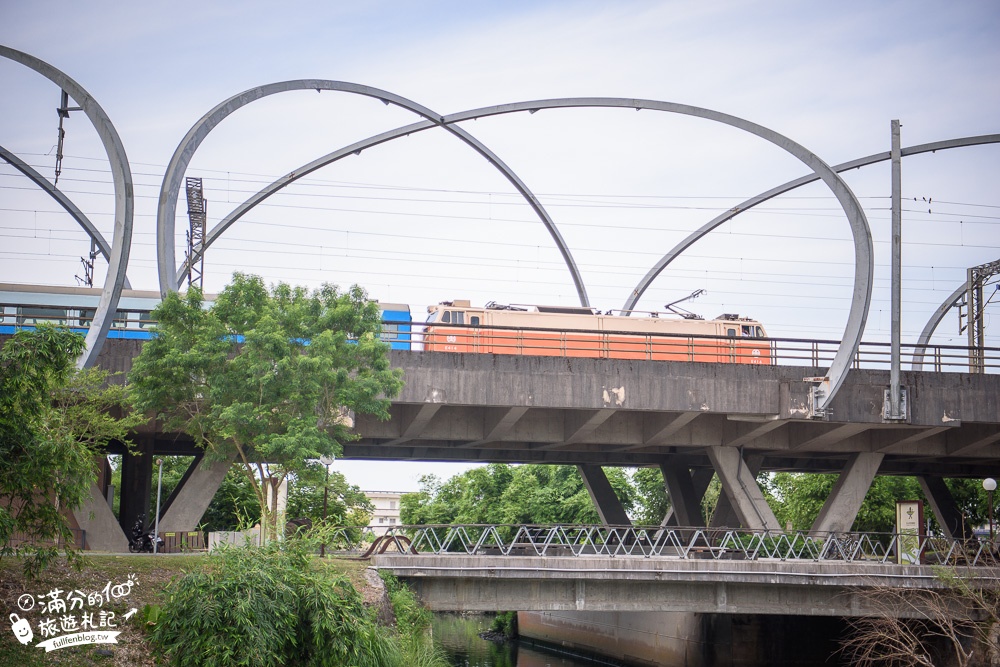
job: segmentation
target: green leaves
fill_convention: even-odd
[[[403,387],[400,373],[388,367],[387,346],[377,338],[381,325],[378,308],[357,285],[345,292],[329,284],[314,292],[280,283],[267,290],[261,278],[237,273],[209,310],[204,310],[200,293],[194,288],[183,298],[171,293],[152,315],[158,322],[155,339],[148,342],[134,365],[130,380],[137,404],[144,410],[155,410],[167,426],[187,433],[219,459],[239,458],[258,498],[262,516],[272,524],[265,487],[269,480],[274,488],[289,476],[305,470],[307,461],[325,454],[340,455],[342,444],[356,437],[342,417],[346,412],[365,413],[388,419],[389,400]]]
[[[113,440],[125,441],[129,430],[145,420],[131,411],[122,386],[109,383],[109,373],[96,370],[77,371],[73,363],[83,348],[83,337],[64,329],[41,327],[16,333],[0,350],[0,557],[15,554],[24,558],[25,573],[33,577],[64,549],[74,558],[73,537],[65,512],[78,507],[88,498],[96,475],[93,460],[103,445]],[[34,537],[34,543],[12,546],[15,533]]]

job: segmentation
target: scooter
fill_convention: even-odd
[[[130,532],[129,543],[129,550],[133,553],[152,553],[154,550],[154,538],[156,541],[156,551],[161,553],[164,542],[163,539],[155,535],[153,531],[144,531],[144,519],[141,517],[137,519]]]

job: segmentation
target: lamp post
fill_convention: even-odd
[[[328,492],[329,466],[336,460],[334,455],[322,455],[320,458],[320,462],[324,465],[326,469],[324,487],[324,494],[322,515],[322,519],[325,524],[327,514],[328,502]],[[321,557],[325,557],[325,543],[320,546],[320,553]]]
[[[987,491],[988,495],[990,538],[991,550],[994,538],[993,504],[993,493],[997,486],[997,482],[992,478],[985,478],[982,483],[983,488]]]
[[[158,524],[160,512],[160,504],[162,484],[162,469],[163,461],[160,457],[156,462],[159,468],[158,479],[157,495],[156,512],[154,522],[153,549],[153,553],[157,555],[158,549]]]

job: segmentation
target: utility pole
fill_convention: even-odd
[[[889,421],[905,421],[907,416],[905,393],[900,384],[901,355],[900,351],[901,303],[901,236],[902,231],[901,214],[901,161],[900,122],[894,119],[891,123],[891,301],[891,354],[890,387],[884,399],[883,418]]]

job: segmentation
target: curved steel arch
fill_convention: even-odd
[[[929,341],[947,312],[959,302],[968,290],[969,284],[967,279],[963,284],[950,295],[934,312],[922,331],[917,341],[911,366],[911,370],[917,371],[922,370],[923,360]]]
[[[708,233],[739,214],[773,198],[820,179],[815,173],[793,180],[769,190],[745,201],[713,219],[684,239],[654,265],[637,285],[623,307],[624,311],[631,311],[656,277],[682,252]],[[901,153],[902,157],[923,153],[962,147],[995,143],[1000,143],[1000,134],[967,137],[918,145],[902,149]],[[840,164],[832,167],[837,173],[889,160],[891,152],[887,151]]]
[[[58,85],[78,104],[94,126],[108,156],[113,176],[115,196],[115,222],[113,242],[108,259],[108,271],[92,324],[87,334],[85,351],[77,361],[77,367],[89,367],[95,363],[112,322],[125,280],[125,274],[129,256],[133,223],[134,191],[130,169],[123,145],[110,119],[93,97],[73,79],[49,64],[31,55],[0,45],[0,55],[28,67]]]
[[[834,396],[842,384],[858,347],[866,321],[871,298],[873,267],[873,256],[871,235],[865,214],[854,194],[843,180],[820,158],[792,140],[772,130],[738,117],[707,109],[687,105],[649,100],[613,98],[563,98],[501,105],[444,116],[443,122],[454,123],[481,117],[524,111],[534,112],[542,109],[584,107],[609,107],[657,110],[711,120],[742,130],[766,140],[791,154],[809,167],[826,183],[840,203],[848,219],[854,239],[855,251],[855,276],[852,303],[842,342],[824,379],[814,391],[812,411],[813,416],[824,416]]]
[[[850,188],[823,160],[800,145],[772,130],[737,117],[707,109],[673,103],[648,100],[617,98],[563,98],[500,105],[471,110],[437,118],[428,118],[433,124],[445,126],[478,118],[527,111],[532,113],[542,109],[592,107],[649,109],[697,117],[722,123],[758,136],[790,153],[809,167],[827,184],[845,211],[855,240],[855,284],[851,308],[843,339],[853,341],[846,347],[842,344],[819,391],[815,393],[814,414],[822,416],[842,382],[860,341],[870,304],[873,267],[871,234],[863,210]],[[257,97],[240,102],[229,111],[223,107],[239,101],[240,95],[218,106],[195,125],[175,152],[161,190],[160,211],[158,215],[158,238],[161,292],[170,284],[170,277],[166,272],[166,265],[175,266],[173,244],[173,217],[176,206],[176,194],[179,189],[179,175],[174,174],[181,161],[185,167],[193,151],[211,128],[229,113]],[[352,92],[371,95],[365,87],[353,86]],[[167,192],[173,192],[172,202],[163,201]],[[242,94],[260,96],[258,88]],[[419,122],[410,131],[426,128]],[[163,233],[168,223],[170,232],[166,239]],[[188,149],[189,144],[193,146],[186,157],[181,157]],[[176,182],[168,189],[168,177]]]
[[[38,172],[4,147],[0,145],[0,157],[35,183],[54,199],[58,203],[73,217],[94,241],[98,249],[106,260],[110,260],[111,249],[105,238],[89,219],[65,194]],[[122,286],[126,289],[131,289],[127,276]]]
[[[540,218],[554,240],[568,267],[583,306],[590,306],[582,278],[569,249],[554,223],[536,197],[502,160],[462,128],[449,126],[439,114],[406,98],[376,88],[345,82],[322,80],[295,80],[275,83],[252,89],[232,97],[213,108],[192,127],[178,146],[165,173],[159,200],[157,219],[158,272],[161,295],[180,286],[182,268],[172,284],[170,272],[177,269],[174,245],[176,202],[182,177],[195,151],[211,130],[230,114],[254,100],[281,92],[310,89],[339,91],[375,98],[387,104],[391,103],[415,113],[427,119],[428,127],[439,126],[452,133],[479,153],[502,172],[527,201]],[[239,207],[206,235],[202,248],[206,248],[218,235],[255,205],[281,188],[266,189]],[[278,181],[282,187],[332,161],[322,162],[322,158],[303,167],[305,174],[293,172]],[[345,152],[339,151],[336,159],[362,150],[355,145]]]

